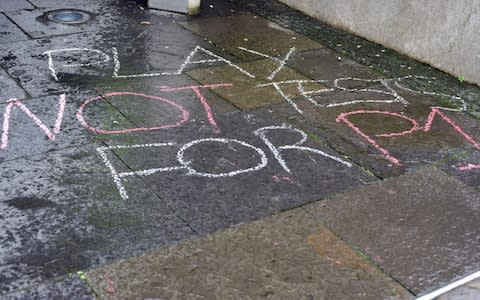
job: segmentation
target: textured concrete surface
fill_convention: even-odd
[[[130,299],[196,299],[200,298],[217,299],[406,299],[413,298],[406,290],[384,275],[367,261],[301,209],[296,209],[252,223],[238,226],[203,238],[197,239],[87,272],[86,277],[91,287],[101,298]]]
[[[24,0],[19,0],[17,1],[2,1],[0,4],[0,12],[6,12],[19,10],[24,9],[33,9],[34,7],[28,1]]]
[[[2,15],[4,14],[0,15],[0,42],[4,43],[5,42],[11,42],[16,41],[27,40],[28,38],[26,34],[25,34],[13,23],[4,15]]]
[[[0,295],[26,299],[92,297],[84,272],[156,250],[167,251],[191,245],[211,249],[210,241],[224,239],[247,245],[244,253],[233,252],[250,267],[243,266],[223,249],[213,259],[205,249],[205,260],[213,265],[206,276],[191,277],[200,293],[217,293],[217,283],[232,290],[238,281],[259,295],[292,297],[363,298],[402,297],[390,283],[416,288],[422,294],[475,270],[478,230],[473,226],[477,208],[464,203],[478,203],[480,150],[476,104],[480,89],[367,41],[329,27],[278,2],[266,0],[203,1],[200,15],[193,17],[171,12],[147,10],[146,1],[124,0],[30,0],[34,8],[0,13],[8,38],[0,46],[0,268]],[[365,200],[364,215],[372,217],[374,236],[391,233],[384,228],[396,227],[395,237],[382,244],[372,236],[362,242],[375,244],[377,253],[397,253],[399,241],[407,248],[383,266],[368,249],[355,245],[357,236],[342,236],[342,242],[313,219],[295,209],[310,203],[322,204],[325,199],[338,199],[335,195],[360,192],[374,186],[378,193]],[[410,226],[398,226],[398,215],[416,225],[416,211],[406,207],[376,210],[383,183],[411,194],[409,205],[440,218],[423,224],[419,237],[435,232],[430,250],[411,259],[424,268],[415,274],[426,281],[399,276],[409,272],[403,262],[417,242]],[[49,10],[75,8],[92,12],[93,20],[82,25],[60,25],[45,21],[42,15]],[[435,205],[417,186],[422,182],[430,195],[441,194],[439,209],[428,210],[415,201]],[[271,266],[269,261],[254,264],[271,254],[281,245],[282,264]],[[348,214],[354,202],[339,202],[338,212]],[[109,276],[104,283],[108,293],[116,289],[114,278]],[[446,269],[437,259],[450,253],[454,252]],[[251,266],[258,282],[243,281]],[[121,270],[116,276],[135,282],[135,276]],[[258,224],[272,237],[256,236]],[[342,225],[355,225],[359,218],[348,217]],[[437,169],[429,178],[421,170],[426,167]],[[413,192],[401,184],[405,172]],[[261,276],[264,269],[274,272],[276,277]],[[180,260],[176,258],[167,264],[174,270]],[[462,216],[463,227],[451,227]],[[177,294],[188,295],[187,284]],[[442,187],[430,186],[427,177]],[[290,241],[287,248],[277,240]],[[237,227],[259,219],[259,223]],[[472,241],[470,246],[460,243],[464,240]],[[227,281],[213,274],[225,274]],[[312,271],[322,275],[310,278]],[[227,291],[218,293],[225,299]]]
[[[90,300],[96,299],[95,295],[91,290],[86,283],[84,276],[80,272],[81,276],[71,274],[63,278],[59,278],[37,285],[31,286],[25,289],[21,290],[6,295],[1,299],[10,300],[29,300],[33,299],[37,300],[46,299],[67,299]]]
[[[308,14],[333,25],[354,33],[425,62],[456,76],[464,76],[467,80],[480,84],[480,46],[477,40],[478,33],[477,29],[480,25],[480,10],[477,2],[465,1],[436,1],[425,3],[414,1],[388,1],[384,2],[372,1],[357,2],[349,0],[335,1],[299,0],[283,0],[281,1]]]
[[[479,269],[480,261],[477,254],[480,246],[480,240],[477,232],[480,209],[478,193],[440,171],[434,168],[427,168],[411,174],[406,174],[397,178],[370,185],[309,206],[305,208],[334,232],[371,257],[380,268],[404,284],[410,290],[416,294],[428,292],[447,284],[454,279],[459,279]]]

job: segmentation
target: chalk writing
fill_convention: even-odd
[[[237,65],[226,59],[200,46],[196,46],[192,52],[188,55],[186,59],[180,67],[174,72],[165,72],[144,74],[126,75],[119,75],[120,67],[120,62],[118,56],[118,51],[115,47],[111,48],[114,55],[114,69],[113,78],[128,78],[151,77],[171,75],[178,75],[182,74],[185,69],[188,65],[195,64],[207,64],[211,63],[220,62],[224,63],[239,71],[243,74],[251,78],[255,78],[255,76],[250,73]],[[200,53],[199,52],[214,58],[214,59],[194,61],[192,60],[196,54]]]
[[[43,53],[43,54],[48,56],[48,67],[50,71],[53,78],[58,81],[57,72],[54,66],[53,59],[53,54],[57,53],[72,52],[93,52],[99,54],[104,58],[102,61],[90,62],[83,64],[73,64],[61,65],[64,67],[79,67],[84,66],[82,67],[97,65],[97,64],[106,63],[110,61],[110,56],[101,51],[96,49],[80,48],[66,48],[64,49],[50,50]]]
[[[65,93],[59,96],[57,113],[57,117],[54,126],[53,131],[49,128],[33,113],[28,108],[23,102],[17,99],[10,99],[5,109],[3,120],[3,126],[0,149],[4,149],[8,147],[10,125],[11,113],[15,107],[19,107],[28,117],[32,119],[34,123],[38,126],[51,141],[55,141],[56,135],[60,133],[60,129],[62,122],[65,109],[66,100]]]
[[[112,92],[104,95],[87,100],[82,103],[76,114],[77,118],[82,126],[90,131],[101,134],[125,134],[137,132],[153,131],[181,126],[184,123],[189,120],[189,114],[187,110],[182,106],[172,101],[162,98],[155,96],[129,92]],[[97,128],[90,125],[86,122],[83,116],[84,111],[88,105],[98,101],[102,101],[109,97],[116,96],[121,96],[124,95],[130,95],[149,100],[159,101],[165,103],[174,107],[179,110],[180,115],[180,119],[174,123],[160,126],[152,127],[145,127],[133,128],[117,130],[106,130]]]
[[[176,142],[156,143],[148,144],[107,146],[96,148],[105,164],[110,171],[122,199],[127,200],[128,195],[122,182],[122,178],[133,176],[149,176],[154,174],[163,172],[186,171],[186,175],[193,176],[211,178],[218,178],[233,177],[242,174],[259,171],[266,167],[268,163],[268,158],[263,150],[248,143],[236,139],[218,138],[206,138],[191,141],[181,146],[177,152],[176,159],[176,165],[129,172],[123,172],[119,173],[108,158],[106,153],[110,150],[123,149],[135,149],[173,147],[177,146]],[[185,151],[202,143],[214,143],[226,145],[231,144],[236,144],[242,146],[247,149],[252,149],[257,155],[257,161],[255,165],[248,168],[240,169],[228,172],[216,173],[201,172],[192,168],[192,162],[185,159]],[[352,164],[334,156],[317,149],[303,146],[307,139],[307,134],[298,129],[285,125],[280,126],[271,126],[258,129],[253,133],[262,140],[271,151],[274,157],[286,172],[292,173],[281,154],[282,151],[293,150],[301,152],[314,153],[335,161],[344,166],[352,168]],[[266,137],[265,132],[279,130],[299,134],[301,137],[299,141],[291,145],[276,146]],[[283,179],[289,181],[289,176]]]
[[[400,90],[412,93],[451,98],[452,102],[461,104],[459,109],[446,107],[434,106],[444,110],[457,111],[464,111],[467,109],[465,100],[459,97],[440,93],[417,91],[403,86],[399,83],[407,79],[417,78],[420,79],[435,79],[426,77],[409,75],[404,77],[387,79],[368,79],[351,77],[339,78],[332,81],[322,80],[290,80],[266,83],[260,84],[256,86],[258,88],[272,86],[283,99],[288,103],[300,114],[305,113],[299,107],[283,90],[283,86],[288,85],[295,84],[299,93],[306,100],[317,107],[326,108],[330,108],[366,103],[374,103],[385,104],[400,103],[407,106],[410,103],[394,89],[392,85]],[[342,91],[356,93],[363,92],[367,92],[381,96],[389,96],[391,99],[357,99],[334,103],[321,103],[313,96],[320,96],[337,91]],[[363,88],[348,88],[343,85],[347,82],[355,82],[367,84],[380,84],[385,89]],[[331,86],[315,90],[306,90],[305,84],[319,84]],[[320,100],[325,101],[325,100],[320,97]]]
[[[365,139],[375,148],[384,155],[386,159],[396,166],[401,166],[400,160],[391,155],[389,151],[378,144],[375,139],[370,136],[363,131],[348,118],[350,115],[373,114],[378,114],[402,119],[409,122],[413,125],[409,130],[397,133],[386,133],[375,135],[378,137],[383,137],[388,138],[392,137],[405,136],[418,131],[430,132],[434,120],[437,115],[444,121],[452,127],[456,132],[477,149],[480,150],[480,144],[475,141],[471,136],[464,132],[462,128],[458,125],[442,111],[440,107],[433,107],[427,118],[427,120],[424,126],[421,128],[415,120],[401,114],[384,111],[373,111],[359,110],[346,113],[341,113],[335,121],[344,123]],[[469,170],[474,169],[470,164],[469,167],[458,168],[461,170]]]
[[[285,55],[285,57],[281,60],[275,57],[270,56],[266,54],[262,53],[242,47],[237,47],[240,49],[244,51],[258,55],[272,60],[273,61],[278,63],[278,67],[266,78],[270,81],[272,81],[281,70],[285,67],[286,63],[290,58],[291,56],[296,50],[294,47],[290,48],[289,52]]]
[[[165,86],[159,88],[163,92],[170,92],[186,90],[191,89],[195,93],[202,105],[207,115],[208,120],[214,129],[214,133],[219,134],[220,130],[214,118],[213,113],[209,104],[205,96],[201,93],[201,89],[208,88],[215,89],[213,88],[230,87],[234,84],[226,83],[221,83],[217,84],[211,84],[201,85],[182,87],[177,87],[173,88]]]
[[[325,157],[336,161],[348,167],[353,167],[350,163],[343,160],[334,156],[328,154],[320,150],[302,146],[307,140],[307,134],[300,130],[287,125],[283,125],[281,126],[273,126],[261,128],[255,131],[254,134],[260,138],[268,147],[271,151],[276,159],[282,167],[287,173],[291,173],[291,171],[288,167],[281,154],[281,150],[294,150],[305,151],[315,153]],[[301,136],[300,140],[292,145],[286,145],[277,147],[266,137],[265,133],[269,131],[273,131],[275,130],[284,130],[297,133]]]

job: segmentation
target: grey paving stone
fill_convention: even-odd
[[[15,11],[25,9],[32,9],[34,8],[28,1],[24,0],[16,0],[14,1],[1,1],[0,4],[0,12],[4,12]]]
[[[5,43],[19,41],[28,40],[28,36],[23,33],[18,27],[2,14],[0,14],[0,41],[2,44]]]
[[[189,30],[198,34],[210,40],[218,46],[224,48],[229,52],[240,58],[244,61],[256,60],[263,57],[257,54],[240,49],[240,47],[259,52],[274,57],[285,57],[292,47],[300,51],[324,47],[323,46],[303,36],[268,21],[260,17],[249,14],[222,17],[214,17],[202,19],[193,19],[190,21],[180,23]]]
[[[409,293],[366,261],[329,231],[317,223],[301,209],[297,209],[200,238],[192,240],[170,247],[163,248],[143,256],[123,261],[101,268],[89,271],[86,276],[89,283],[101,298],[136,299],[199,299],[333,299],[413,299]]]
[[[398,280],[410,290],[417,294],[426,293],[465,276],[480,269],[480,260],[478,254],[480,243],[478,221],[480,217],[480,194],[436,168],[422,168],[416,172],[408,173],[399,177],[372,184],[309,206],[305,208],[312,213],[343,239],[367,255],[386,272]]]
[[[86,1],[40,1],[32,1],[39,9],[21,10],[7,13],[10,18],[19,26],[32,37],[37,38],[47,37],[89,31],[110,30],[116,26],[127,26],[132,23],[137,23],[135,18],[141,19],[145,17],[146,13],[133,1],[117,1],[113,0],[99,1],[90,0]],[[81,24],[63,24],[49,20],[46,15],[49,12],[64,9],[74,9],[83,11],[88,13],[92,16],[90,20]]]
[[[87,31],[98,30],[101,28],[97,18],[96,19],[83,24],[61,24],[49,20],[45,15],[50,10],[42,9],[36,9],[34,10],[24,10],[7,13],[8,17],[12,19],[15,23],[32,37],[35,38],[43,38],[58,35],[63,35]]]
[[[192,236],[193,232],[164,202],[153,194],[149,188],[136,178],[130,178],[123,183],[130,195],[129,202],[118,198],[118,192],[109,170],[96,150],[95,144],[89,146],[63,149],[46,154],[5,162],[0,165],[2,169],[0,192],[0,242],[3,246],[0,250],[0,293],[5,294],[30,287],[56,277],[131,256],[137,255],[162,245],[172,243]],[[126,168],[120,161],[111,159],[117,168]]]
[[[115,85],[116,80],[120,82],[122,78],[113,77],[115,67],[113,47],[117,49],[118,54],[117,75],[121,77],[135,77],[139,79],[153,77],[174,77],[151,74],[172,73],[178,71],[195,48],[199,45],[227,59],[235,61],[222,50],[213,50],[212,46],[193,33],[187,31],[177,24],[172,23],[172,18],[152,16],[148,20],[152,25],[144,25],[137,23],[130,23],[126,26],[113,22],[109,30],[98,32],[88,32],[47,39],[4,45],[0,46],[1,52],[0,63],[8,73],[20,83],[22,87],[35,97],[55,93],[79,91],[97,86]],[[193,60],[215,59],[201,52],[192,56]],[[187,64],[185,71],[199,67],[208,66],[212,64]],[[90,50],[58,51],[59,49],[88,49]],[[57,51],[51,52],[52,64],[49,67],[49,56],[47,51]],[[56,81],[51,69],[55,70]]]
[[[64,278],[59,279],[32,287],[5,295],[3,299],[8,300],[28,300],[32,299],[36,300],[49,299],[68,299],[91,300],[96,299],[95,296],[87,285],[85,281],[80,279],[77,275],[70,275]]]
[[[21,99],[25,99],[27,96],[24,90],[2,69],[0,69],[0,103],[3,103],[12,98]]]
[[[332,81],[338,78],[352,77],[357,78],[374,79],[379,77],[379,74],[377,74],[369,68],[343,56],[340,54],[326,48],[303,51],[295,54],[287,61],[288,65],[305,75],[313,79],[322,80],[327,80]]]

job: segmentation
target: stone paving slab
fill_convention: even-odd
[[[167,244],[187,238],[194,234],[187,224],[182,220],[140,180],[131,178],[123,184],[130,194],[129,202],[118,198],[118,192],[109,170],[93,145],[82,147],[70,148],[2,163],[0,165],[3,171],[0,192],[0,210],[2,229],[0,233],[0,293],[3,294],[25,288],[53,278],[125,257],[129,257],[155,248],[163,244]],[[121,161],[111,159],[113,164],[118,167],[123,165]]]
[[[103,299],[195,299],[199,298],[218,299],[255,299],[259,298],[278,299],[413,299],[407,291],[380,272],[329,231],[320,225],[301,209],[297,209],[277,215],[173,246],[87,272],[86,276],[89,283],[97,294]]]
[[[14,1],[1,1],[0,4],[0,12],[4,12],[15,11],[25,9],[32,9],[34,8],[28,1],[24,0],[16,0]]]
[[[115,27],[128,27],[134,24],[138,24],[148,17],[146,11],[138,9],[138,5],[133,1],[118,1],[114,0],[96,1],[91,0],[79,2],[70,0],[66,1],[44,1],[41,0],[32,2],[38,7],[37,9],[19,10],[6,13],[15,23],[33,38],[42,38],[91,31],[110,30]],[[62,24],[48,19],[47,14],[53,10],[72,9],[80,10],[89,14],[90,20],[84,23],[74,24]]]
[[[243,50],[238,47],[241,47],[259,52],[274,57],[279,57],[283,58],[289,51],[293,47],[300,51],[309,49],[322,48],[323,46],[307,38],[257,16],[249,14],[223,17],[214,17],[189,21],[180,23],[186,28],[191,31],[212,41],[218,47],[226,50],[244,61],[257,60],[263,56]]]
[[[345,57],[341,54],[332,51],[326,48],[316,49],[303,51],[295,53],[287,62],[288,65],[312,79],[332,81],[339,78],[352,77],[357,78],[374,79],[380,76],[373,70],[350,59]]]
[[[100,23],[98,18],[83,24],[74,25],[57,23],[49,20],[46,15],[50,11],[45,9],[37,9],[33,10],[23,10],[7,13],[8,17],[33,38],[42,38],[51,36],[78,33],[86,31],[99,30],[100,28]]]
[[[0,103],[4,103],[5,102],[9,99],[14,98],[19,99],[23,99],[27,97],[27,96],[24,90],[2,69],[0,69]]]
[[[22,32],[18,27],[2,14],[0,14],[0,41],[2,44],[11,42],[27,40],[29,39],[27,35]]]
[[[353,247],[357,247],[386,272],[416,294],[425,293],[441,287],[447,283],[463,277],[480,268],[480,261],[477,254],[480,246],[478,223],[480,212],[479,194],[436,168],[424,168],[415,172],[366,186],[306,207],[306,209]]]
[[[9,300],[31,300],[54,299],[67,299],[90,300],[94,300],[96,298],[84,280],[82,280],[76,275],[69,275],[64,278],[58,279],[35,286],[30,287],[26,289],[14,292],[4,296],[2,299]]]

